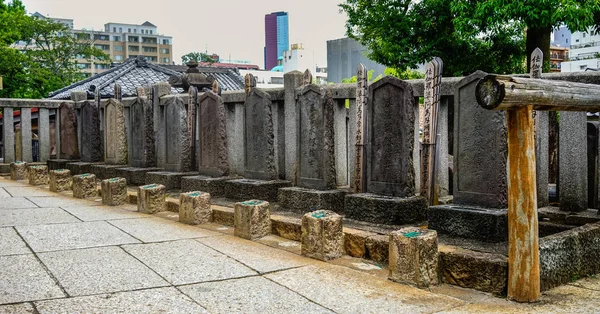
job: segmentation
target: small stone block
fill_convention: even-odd
[[[36,166],[30,166],[28,169],[29,184],[35,186],[40,185],[44,185],[48,184],[48,167],[44,165],[40,165]]]
[[[380,195],[369,193],[359,193],[355,194],[346,195],[345,202],[345,218],[350,219],[378,224],[399,225],[418,223],[426,221],[427,217],[428,206],[426,200],[422,197],[409,197],[405,198]]]
[[[340,214],[344,214],[344,203],[347,192],[342,190],[327,190],[325,191],[309,189],[298,187],[292,187],[288,188],[281,188],[278,192],[278,200],[282,208],[295,212],[302,213],[311,212],[318,209],[321,210],[330,210]]]
[[[234,218],[235,236],[251,240],[263,237],[271,233],[271,229],[270,210],[270,206],[269,202],[258,200],[250,200],[248,201],[236,203],[234,207]]]
[[[415,227],[407,227],[390,234],[389,257],[389,279],[396,282],[413,285],[422,288],[438,285],[439,281],[438,276],[438,249],[437,232],[433,230],[422,229]]]
[[[150,185],[140,186],[138,189],[138,211],[144,213],[153,214],[159,212],[165,211],[165,193],[166,189],[164,185],[156,184],[152,184]]]
[[[14,181],[21,180],[26,180],[27,178],[27,163],[23,162],[14,162],[10,164],[10,174],[11,180],[16,180]]]
[[[101,181],[102,197],[102,204],[110,206],[119,206],[125,204],[127,199],[127,183],[125,178],[112,178]]]
[[[192,192],[184,193],[180,194],[179,211],[179,221],[183,223],[195,225],[207,223],[211,223],[212,212],[210,200],[211,194],[204,192],[194,191]]]
[[[82,199],[92,197],[97,197],[98,193],[96,182],[96,178],[94,174],[79,174],[81,175],[76,175],[72,177],[73,183],[73,197]]]
[[[302,219],[302,230],[301,251],[303,255],[316,259],[325,261],[335,259],[341,257],[344,253],[344,237],[342,220],[341,216],[332,211],[318,210],[304,215]]]
[[[66,169],[60,169],[56,170],[51,170],[49,173],[49,187],[50,191],[55,192],[59,192],[71,190],[72,181],[71,174],[70,170]]]

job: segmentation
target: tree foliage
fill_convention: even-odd
[[[185,64],[189,62],[190,61],[202,62],[206,62],[213,63],[218,61],[211,58],[208,54],[200,52],[191,52],[182,56],[182,63]]]
[[[82,77],[76,59],[93,59],[97,62],[109,62],[109,57],[103,51],[94,47],[92,39],[86,39],[78,38],[66,25],[47,19],[41,19],[27,15],[24,7],[20,0],[13,0],[10,4],[0,0],[0,73],[3,77],[4,90],[0,90],[0,97],[15,98],[40,98],[47,97],[50,92],[61,88],[84,78]]]

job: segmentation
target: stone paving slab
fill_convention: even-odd
[[[144,218],[149,218],[149,216],[144,214],[129,210],[123,207],[91,206],[67,206],[61,208],[83,221],[90,221],[113,220],[125,219]]]
[[[180,287],[180,290],[204,306],[211,313],[217,314],[242,313],[335,313],[323,307],[310,301],[294,292],[271,281],[262,277],[251,277],[246,278],[200,284]]]
[[[87,200],[73,198],[72,196],[68,196],[57,194],[53,197],[27,197],[30,201],[38,205],[33,207],[53,207],[76,206],[88,206],[101,205],[101,199],[96,200],[90,199],[85,199]]]
[[[174,285],[180,285],[235,278],[257,275],[254,271],[226,256],[193,240],[179,240],[181,241],[146,244],[132,245],[125,245],[123,248]]]
[[[29,186],[28,182],[27,180],[13,181],[9,179],[0,179],[0,187],[15,187],[22,186],[24,187]]]
[[[13,228],[0,228],[0,256],[26,254],[32,253],[27,247],[26,245]]]
[[[21,226],[15,227],[25,240],[35,252],[41,252],[83,248],[107,246],[125,244],[139,243],[140,242],[127,234],[119,230],[106,222],[79,222],[81,223],[29,226]]]
[[[0,202],[0,211],[5,210],[19,209],[26,208],[36,208],[40,207],[26,198],[20,197],[12,197],[10,198],[3,198]],[[59,206],[55,206],[53,207],[57,207]]]
[[[208,237],[221,236],[221,234],[214,232],[205,230],[192,226],[184,225],[180,223],[166,220],[159,218],[145,218],[141,219],[118,220],[112,221],[110,223],[141,241],[148,243],[153,242],[160,242],[184,239]]]
[[[37,255],[48,268],[51,273],[56,277],[60,284],[70,296],[77,296],[135,290],[147,288],[163,287],[169,285],[161,277],[119,247],[103,247],[97,248],[41,253]]]
[[[113,294],[70,298],[47,301],[35,302],[36,307],[40,314],[61,313],[85,313],[89,314],[122,313],[208,313],[206,310],[188,297],[184,295],[175,288],[170,287],[168,288],[162,288],[128,292],[122,292]]]
[[[0,227],[11,226],[19,226],[34,225],[49,224],[72,223],[80,222],[80,220],[60,208],[31,208],[27,209],[0,210]]]
[[[286,269],[308,265],[317,262],[310,259],[306,258],[281,250],[276,249],[254,242],[230,236],[221,236],[223,237],[199,239],[196,240],[206,245],[239,261],[260,273],[264,273]]]
[[[20,303],[22,304],[17,304],[0,306],[0,314],[5,314],[24,313],[34,313],[38,314],[34,310],[33,306],[29,303]]]
[[[66,297],[61,289],[44,269],[43,267],[33,254],[26,255],[6,256],[0,257],[0,304],[14,303],[55,298]]]
[[[339,313],[430,313],[453,308],[467,303],[454,298],[438,295],[412,287],[398,284],[350,269],[323,264],[316,266],[310,266],[269,274],[264,276],[302,295],[310,300]]]
[[[585,278],[569,284],[575,287],[585,288],[586,289],[600,291],[600,274],[587,278]]]
[[[56,196],[57,194],[46,189],[34,187],[5,187],[4,190],[5,190],[13,197],[26,197],[51,196]]]
[[[12,195],[7,192],[4,188],[0,188],[0,198],[6,198],[13,197]]]

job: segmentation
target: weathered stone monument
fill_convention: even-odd
[[[305,214],[302,219],[302,223],[301,254],[316,259],[325,261],[335,259],[341,257],[344,253],[344,237],[342,220],[341,216],[331,211],[320,210],[311,212]]]
[[[234,207],[234,218],[235,236],[251,240],[260,238],[270,234],[271,230],[270,209],[270,205],[268,202],[259,200],[250,200],[244,202],[236,203]]]
[[[366,108],[366,123],[362,131],[367,137],[366,146],[366,168],[363,173],[364,187],[364,193],[347,195],[345,201],[345,210],[346,218],[376,223],[397,225],[418,222],[426,220],[427,204],[424,198],[416,196],[414,161],[413,157],[415,124],[415,101],[411,85],[394,77],[386,77],[370,85],[368,101]]]
[[[588,188],[587,165],[587,124],[586,126],[587,117],[586,112],[560,112],[559,137],[558,162],[559,164],[558,189],[558,193],[560,205],[560,210],[571,212],[580,212],[588,210]]]
[[[183,223],[196,225],[198,224],[209,223],[212,221],[211,196],[209,193],[197,191],[186,193],[181,193],[179,198],[180,202],[179,209],[179,221]]]
[[[101,181],[102,197],[102,204],[109,206],[118,206],[122,205],[126,203],[127,195],[127,183],[125,178],[112,178]]]
[[[69,103],[62,103],[59,108],[59,136],[60,138],[59,155],[61,159],[71,160],[75,160],[80,158],[77,132],[78,128],[77,117],[75,110],[74,105]]]
[[[600,166],[599,162],[600,140],[600,122],[594,121],[587,121],[587,157],[588,189],[588,208],[598,209],[599,207],[598,201],[599,187],[599,177]]]
[[[100,127],[100,114],[98,104],[94,101],[85,101],[81,107],[80,120],[81,122],[80,127],[82,139],[81,140],[81,162],[99,162],[103,160],[102,145]]]
[[[143,213],[152,214],[166,210],[165,209],[165,186],[158,184],[149,184],[151,185],[140,186],[138,189],[138,211]]]
[[[390,234],[389,255],[389,279],[393,281],[416,286],[420,288],[428,288],[439,284],[438,273],[438,249],[437,232],[430,230],[422,229],[414,227],[407,227]]]
[[[96,197],[98,194],[96,182],[96,178],[94,174],[83,174],[79,175],[72,176],[72,181],[73,197],[83,199],[92,197]]]
[[[331,210],[343,214],[345,191],[337,190],[335,156],[334,131],[334,102],[331,92],[325,90],[317,85],[313,85],[309,70],[305,74],[305,84],[298,90],[297,109],[297,155],[295,174],[297,187],[292,187],[279,189],[279,202],[283,208],[303,213],[320,209]]]
[[[115,97],[109,100],[104,109],[104,131],[105,163],[111,165],[126,165],[128,156],[127,147],[127,138],[125,126],[124,108],[122,102],[121,86],[115,84]]]

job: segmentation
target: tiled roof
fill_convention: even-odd
[[[50,93],[49,98],[59,100],[66,99],[70,99],[71,93],[75,91],[87,91],[89,100],[95,96],[95,90],[98,89],[102,98],[110,98],[114,96],[114,84],[119,84],[122,89],[123,97],[135,97],[137,94],[137,88],[161,82],[168,82],[170,76],[181,76],[181,73],[171,70],[165,67],[148,63],[142,58],[131,58],[109,70],[73,84],[57,91]],[[244,88],[243,81],[240,75],[230,70],[222,69],[217,69],[214,71],[210,71],[205,68],[200,68],[202,74],[213,76],[219,83],[222,90],[238,90]],[[177,88],[172,88],[171,93],[175,94],[183,92],[183,89]]]

